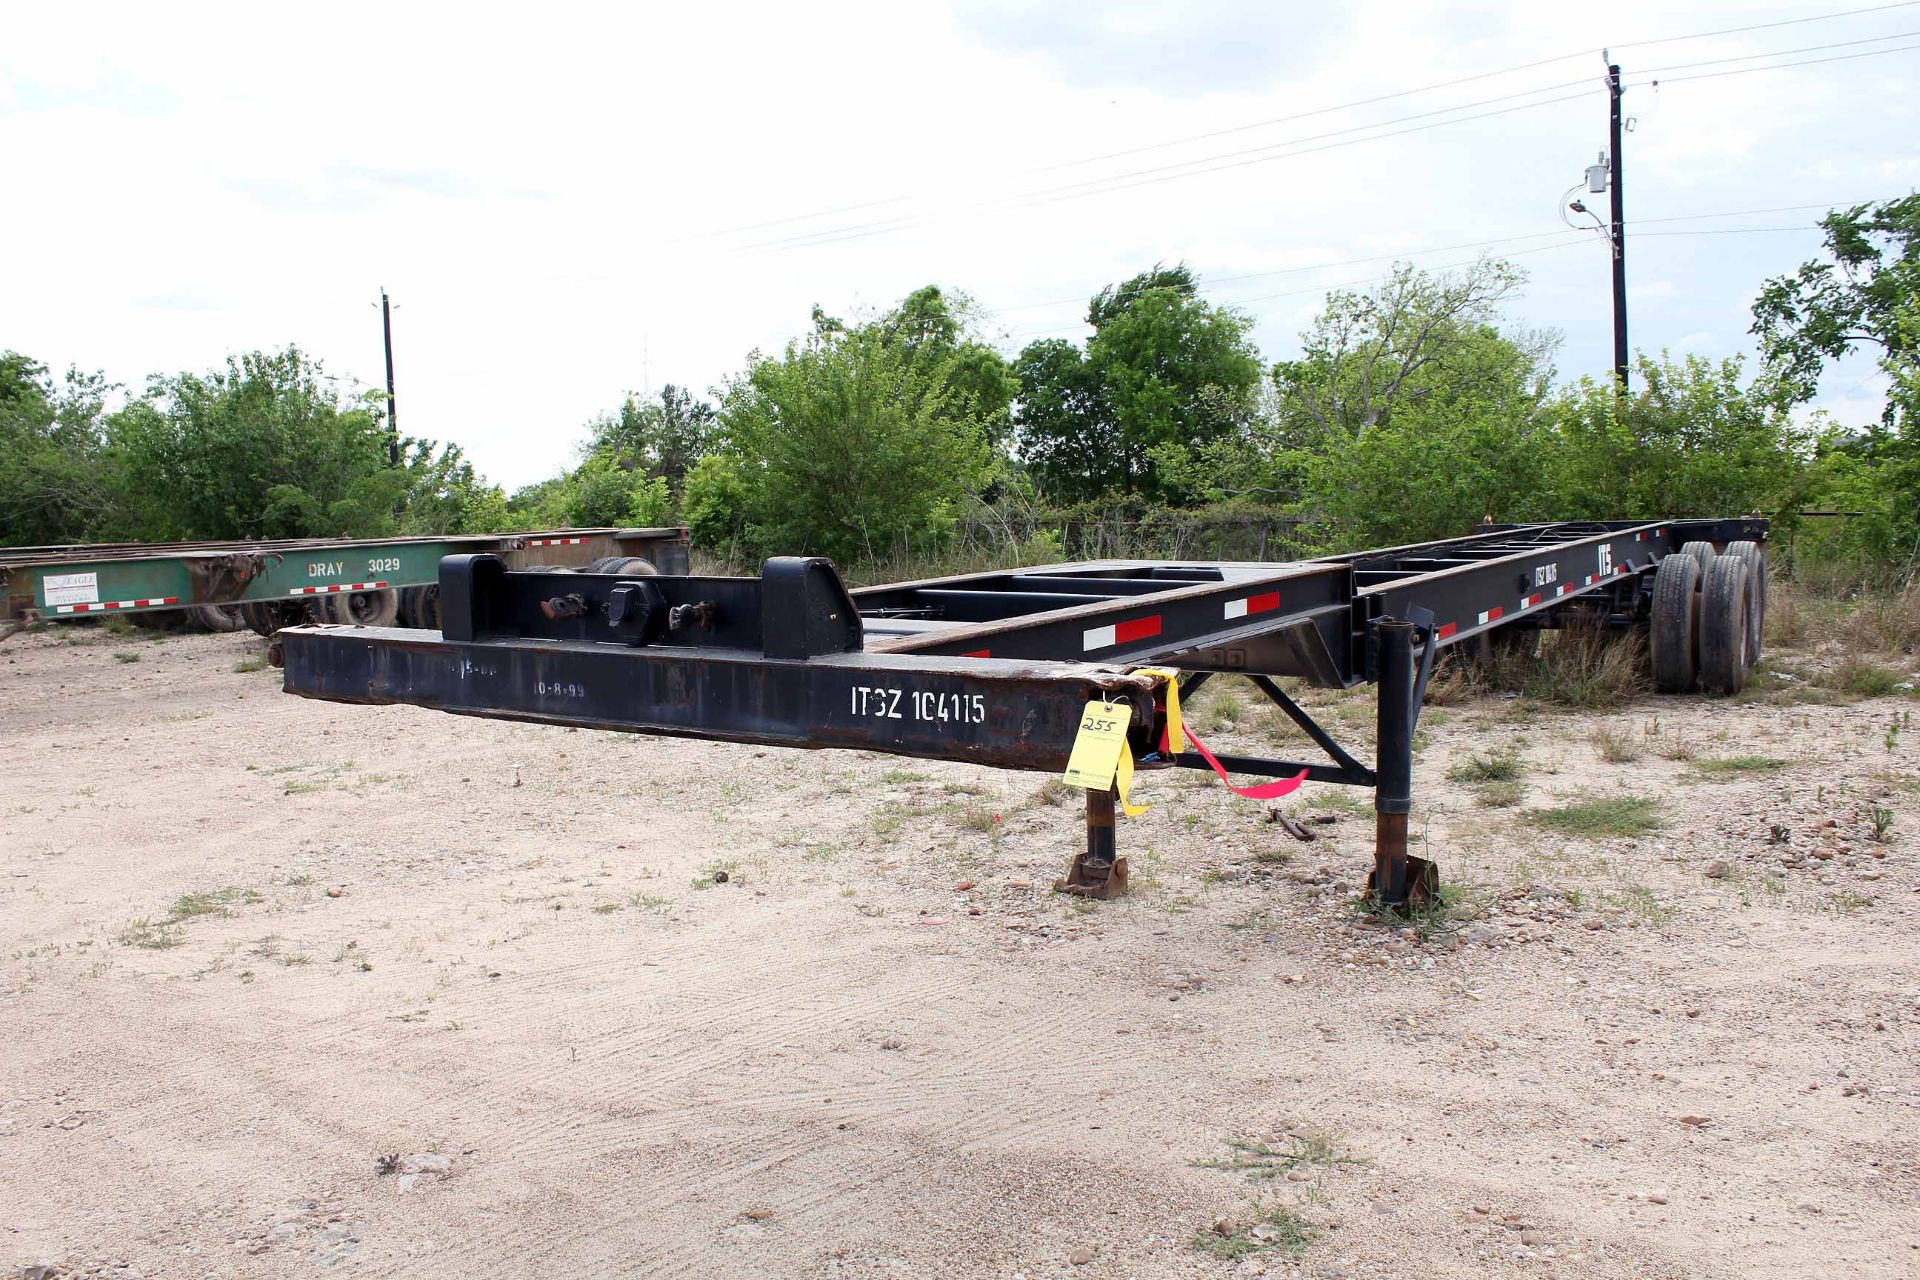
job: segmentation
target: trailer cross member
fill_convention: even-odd
[[[407,703],[478,716],[807,748],[847,748],[1053,772],[1063,769],[1088,702],[1125,707],[1127,740],[1140,769],[1214,767],[1199,753],[1167,740],[1166,679],[1141,668],[1177,666],[1190,693],[1216,673],[1246,674],[1328,757],[1323,763],[1228,755],[1213,757],[1229,773],[1373,787],[1377,822],[1370,892],[1380,905],[1401,910],[1435,890],[1435,867],[1408,853],[1414,729],[1435,655],[1455,645],[1562,626],[1575,617],[1617,626],[1649,617],[1657,566],[1680,551],[1689,559],[1734,560],[1767,536],[1762,520],[1579,522],[1494,528],[1469,537],[1320,560],[1272,563],[1092,561],[846,591],[829,561],[807,558],[769,559],[759,578],[512,571],[494,554],[448,555],[440,565],[441,631],[305,625],[281,631],[271,654],[291,694],[346,702]],[[1278,676],[1330,688],[1377,683],[1375,762],[1364,766],[1275,682]],[[1057,888],[1099,898],[1125,891],[1126,867],[1115,840],[1113,791],[1088,790],[1086,844]]]

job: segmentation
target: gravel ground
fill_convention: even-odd
[[[1487,696],[1430,709],[1423,724],[1415,843],[1439,864],[1451,904],[1411,926],[1384,928],[1354,911],[1371,822],[1346,796],[1312,786],[1290,807],[1319,839],[1298,844],[1254,805],[1193,774],[1143,776],[1151,814],[1122,824],[1136,893],[1094,905],[1049,893],[1080,835],[1074,797],[1041,777],[835,752],[767,751],[284,698],[253,637],[124,635],[74,627],[0,644],[0,1264],[41,1276],[557,1275],[724,1276],[1917,1277],[1920,1265],[1920,724],[1899,732],[1911,695],[1848,701],[1649,699],[1600,715]],[[1279,720],[1224,680],[1193,711],[1210,743],[1250,751],[1280,740]],[[1366,691],[1313,697],[1322,715],[1364,742]]]

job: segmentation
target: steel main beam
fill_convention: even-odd
[[[1074,663],[958,659],[855,652],[772,660],[755,651],[653,647],[511,637],[461,642],[410,629],[297,627],[280,632],[276,642],[286,692],[332,701],[369,704],[404,703],[457,713],[579,727],[697,737],[791,747],[861,749],[1019,769],[1062,770],[1089,700],[1123,704],[1129,709],[1136,752],[1148,752],[1155,730],[1154,680],[1117,669]]]

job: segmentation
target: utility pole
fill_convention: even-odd
[[[391,309],[388,294],[382,285],[381,292],[381,304],[385,355],[389,441],[389,466],[397,468],[400,464],[400,438],[398,433],[395,400],[395,387],[391,322]],[[1616,196],[1616,219],[1618,215],[1618,201]]]
[[[1612,291],[1613,295],[1615,378],[1619,394],[1625,394],[1628,386],[1630,355],[1627,330],[1627,310],[1622,149],[1623,133],[1621,67],[1609,60],[1607,81],[1610,101],[1610,236],[1613,255]]]

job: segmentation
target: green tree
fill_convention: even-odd
[[[672,498],[667,479],[624,469],[613,458],[594,454],[573,472],[558,501],[563,524],[573,527],[647,526],[664,524],[671,516]]]
[[[103,401],[111,389],[100,375],[70,370],[57,387],[43,365],[13,351],[0,352],[0,546],[39,545],[79,541],[115,523],[118,501],[104,470]]]
[[[715,406],[694,397],[688,389],[666,383],[657,396],[644,399],[629,396],[616,414],[603,416],[590,424],[590,435],[584,454],[609,458],[628,471],[638,470],[649,476],[663,477],[676,491],[693,465],[711,449],[716,415]]]
[[[753,553],[821,553],[846,561],[925,545],[949,530],[955,508],[988,474],[991,398],[972,382],[966,342],[947,341],[939,308],[923,289],[903,306],[868,324],[850,326],[816,310],[813,332],[775,357],[751,356],[748,369],[727,387],[719,417],[726,444],[721,458],[701,462],[690,475],[685,499],[688,518],[700,540]]]
[[[1890,382],[1881,420],[1861,433],[1827,441],[1826,459],[1833,484],[1832,500],[1860,516],[1848,522],[1836,550],[1853,557],[1903,565],[1909,575],[1920,560],[1920,194],[1834,212],[1821,221],[1826,259],[1803,264],[1795,273],[1769,280],[1755,301],[1753,326],[1767,367],[1794,403],[1812,400],[1828,363],[1859,347],[1871,351]]]
[[[114,485],[124,497],[123,536],[147,540],[368,536],[472,530],[504,508],[497,491],[481,482],[457,448],[411,438],[401,440],[401,466],[389,467],[389,442],[373,394],[343,404],[319,363],[293,348],[230,358],[224,370],[151,378],[144,395],[106,418],[106,460]]]
[[[1194,497],[1172,486],[1162,468],[1243,428],[1251,417],[1261,362],[1249,339],[1250,317],[1200,298],[1195,277],[1185,265],[1159,266],[1100,292],[1090,301],[1086,320],[1095,330],[1083,351],[1060,339],[1029,343],[1014,364],[1021,391],[1015,426],[1020,452],[1050,496],[1077,502],[1124,490],[1175,501]]]
[[[1725,515],[1759,511],[1776,520],[1791,520],[1819,482],[1814,464],[1820,441],[1814,428],[1796,421],[1780,384],[1767,377],[1745,384],[1739,358],[1713,362],[1692,355],[1677,363],[1663,355],[1658,361],[1643,354],[1636,361],[1635,392],[1622,398],[1611,380],[1582,379],[1551,406],[1558,430],[1543,478],[1551,488],[1551,510],[1567,517],[1612,518]]]
[[[1486,513],[1511,521],[1548,515],[1541,474],[1552,458],[1551,422],[1544,409],[1555,339],[1549,334],[1501,332],[1500,304],[1518,288],[1521,276],[1505,263],[1485,261],[1460,274],[1435,276],[1401,264],[1382,285],[1367,293],[1335,291],[1302,339],[1301,357],[1275,365],[1272,406],[1230,455],[1216,460],[1237,492],[1291,493],[1326,545],[1339,547],[1424,540],[1468,532]]]

